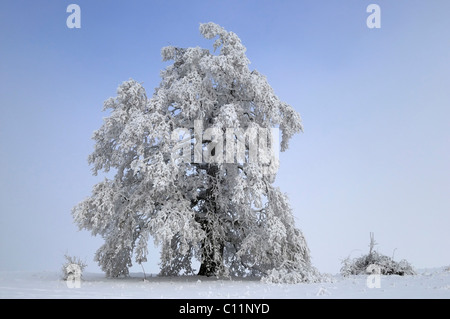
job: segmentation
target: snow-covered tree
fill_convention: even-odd
[[[248,275],[261,276],[267,280],[301,282],[318,280],[319,275],[311,263],[309,250],[302,232],[296,228],[294,218],[286,196],[273,184],[278,166],[277,150],[278,138],[266,132],[275,127],[281,131],[280,151],[285,151],[292,136],[302,130],[301,117],[292,107],[278,98],[264,76],[254,70],[250,70],[245,48],[236,34],[213,23],[200,24],[200,32],[206,39],[215,39],[213,52],[198,47],[180,48],[169,46],[162,49],[163,61],[174,61],[161,74],[162,81],[150,99],[141,84],[133,80],[125,81],[117,90],[117,97],[108,99],[103,109],[112,111],[99,130],[94,132],[95,150],[89,157],[89,163],[93,165],[93,173],[114,171],[115,176],[95,185],[91,196],[74,207],[72,214],[80,228],[102,236],[106,242],[97,252],[95,258],[108,276],[127,275],[134,254],[136,263],[146,262],[150,237],[161,247],[161,275],[192,274],[192,260],[196,258],[200,263],[199,275]]]

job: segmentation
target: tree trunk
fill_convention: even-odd
[[[217,229],[214,229],[221,226],[216,224],[211,216],[211,213],[206,214],[206,218],[201,222],[201,227],[205,230],[206,234],[206,238],[202,240],[201,247],[201,265],[199,270],[198,275],[205,276],[214,276],[218,274],[223,264],[224,240],[215,236]],[[216,214],[217,212],[213,213]]]
[[[223,244],[218,245],[217,249],[212,249],[208,248],[208,244],[204,243],[207,239],[206,238],[202,244],[202,260],[200,268],[198,274],[200,276],[213,276],[218,275],[219,271],[222,266],[223,248]]]
[[[203,208],[204,218],[200,222],[202,229],[205,230],[206,238],[202,241],[201,246],[202,253],[201,260],[201,264],[198,275],[203,276],[214,276],[218,274],[223,265],[223,260],[224,240],[214,235],[217,234],[218,227],[222,227],[218,223],[218,219],[216,214],[219,214],[215,200],[213,191],[213,187],[209,187],[206,191],[205,198],[206,196],[205,204]],[[211,184],[215,182],[218,170],[217,165],[208,165],[207,172]]]

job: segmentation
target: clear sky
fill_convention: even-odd
[[[198,30],[199,23],[212,21],[237,34],[246,46],[251,68],[265,74],[280,99],[292,105],[302,116],[305,132],[294,137],[288,150],[281,154],[281,166],[276,183],[289,195],[298,227],[303,231],[310,248],[313,264],[322,272],[338,273],[342,259],[348,256],[355,257],[368,252],[369,232],[374,232],[378,251],[399,260],[406,259],[415,267],[438,267],[450,264],[450,0],[393,0],[218,1],[129,1],[59,0],[21,1],[3,0],[0,9],[0,270],[60,270],[65,253],[85,259],[89,271],[100,271],[92,258],[103,240],[78,229],[71,217],[71,208],[91,193],[91,187],[105,176],[92,177],[87,157],[93,150],[92,132],[99,128],[106,113],[102,112],[103,101],[115,94],[118,85],[129,78],[142,82],[150,96],[159,83],[159,73],[166,65],[161,61],[160,50],[163,46],[199,46],[212,49],[212,42],[202,38]],[[69,29],[66,25],[67,5],[77,3],[81,9],[81,29]],[[368,29],[366,7],[373,2],[381,7],[381,29]],[[156,249],[145,267],[147,272],[157,272],[159,256]]]

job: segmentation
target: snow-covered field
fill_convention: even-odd
[[[107,279],[102,273],[85,273],[79,287],[71,287],[64,281],[60,279],[61,274],[57,272],[38,272],[6,271],[0,272],[0,298],[5,299],[35,298],[46,299],[92,299],[142,298],[153,299],[229,299],[293,299],[324,298],[359,299],[366,298],[373,299],[377,298],[390,299],[450,299],[450,271],[444,267],[418,270],[418,274],[413,276],[380,276],[379,287],[369,288],[376,281],[369,282],[369,287],[366,275],[346,277],[338,275],[331,275],[331,282],[308,284],[266,284],[256,280],[246,279],[225,279],[194,277],[179,277],[173,278],[149,276],[144,281],[142,273],[133,273],[129,278]]]

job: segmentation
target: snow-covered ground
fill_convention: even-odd
[[[376,281],[368,281],[365,275],[346,277],[338,275],[331,275],[331,282],[308,284],[267,284],[253,279],[225,279],[194,277],[178,277],[174,278],[147,276],[147,280],[143,280],[143,273],[133,273],[129,278],[107,279],[102,273],[85,273],[79,287],[74,287],[61,280],[61,272],[36,272],[6,271],[0,272],[0,298],[5,299],[33,298],[48,299],[55,298],[60,299],[77,298],[114,299],[118,298],[179,299],[228,299],[294,299],[317,298],[339,298],[349,299],[374,298],[429,299],[450,299],[450,271],[444,267],[418,270],[418,274],[413,276],[380,276],[379,287],[369,288],[370,285],[377,286]]]

